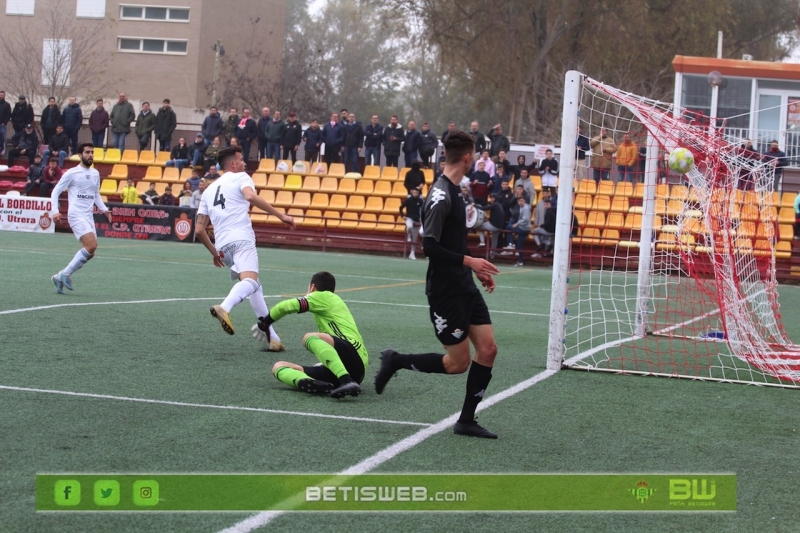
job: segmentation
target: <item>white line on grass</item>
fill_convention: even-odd
[[[0,389],[14,391],[43,393],[50,394],[122,401],[164,405],[242,411],[246,411],[299,416],[345,420],[351,421],[427,427],[431,424],[415,422],[336,415],[292,411],[250,407],[206,404],[138,398],[57,390],[6,386],[0,385]]]

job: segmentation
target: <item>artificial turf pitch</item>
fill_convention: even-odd
[[[247,302],[231,313],[237,333],[228,337],[207,310],[223,299],[231,284],[226,271],[214,269],[205,248],[195,245],[101,239],[97,257],[73,277],[75,291],[57,295],[49,278],[72,258],[78,245],[70,234],[33,235],[0,233],[0,499],[0,531],[220,531],[245,519],[253,513],[152,514],[144,513],[35,513],[34,474],[51,472],[188,473],[340,472],[358,463],[460,410],[466,377],[400,373],[379,397],[371,387],[381,348],[423,352],[438,350],[424,295],[425,262],[383,257],[260,248],[262,283],[270,305],[282,297],[303,294],[314,271],[329,270],[337,277],[337,291],[351,307],[371,356],[362,396],[339,401],[289,390],[268,373],[276,359],[314,363],[299,341],[314,326],[310,315],[289,316],[275,325],[288,350],[278,355],[261,351],[248,330],[255,320]],[[480,422],[501,436],[497,441],[463,438],[444,430],[377,465],[372,472],[528,472],[599,473],[730,472],[738,474],[738,511],[718,514],[620,513],[284,513],[268,523],[263,530],[286,531],[793,531],[800,528],[799,475],[792,464],[800,445],[800,391],[750,386],[562,371],[480,412]],[[487,298],[500,351],[487,398],[545,370],[550,282],[550,270],[501,268],[497,290]],[[800,289],[781,287],[782,315],[790,318],[800,310]],[[800,339],[800,322],[787,319],[789,338]],[[308,414],[356,417],[369,420],[327,418]],[[57,390],[98,396],[65,396]]]

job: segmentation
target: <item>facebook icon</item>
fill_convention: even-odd
[[[54,499],[56,504],[60,506],[74,506],[79,504],[81,499],[81,488],[80,483],[76,480],[59,480],[55,482],[54,493]]]

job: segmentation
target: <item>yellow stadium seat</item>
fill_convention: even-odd
[[[157,166],[148,167],[145,175],[142,181],[160,181],[162,177],[162,168]]]
[[[259,197],[265,199],[268,203],[272,204],[275,200],[275,191],[273,190],[264,189],[259,191]]]
[[[670,197],[675,199],[679,199],[683,200],[688,198],[688,188],[683,185],[673,185],[670,190]]]
[[[386,197],[391,195],[392,189],[392,183],[388,181],[383,180],[375,181],[373,192],[372,194],[376,196]]]
[[[253,212],[249,214],[252,225],[253,224],[255,225],[267,223],[267,214],[260,212]]]
[[[301,190],[309,192],[315,192],[319,191],[320,187],[320,177],[313,175],[307,175],[303,180],[303,184]]]
[[[348,199],[347,206],[344,210],[349,211],[363,212],[366,204],[364,196],[356,195],[350,195]]]
[[[405,198],[408,196],[408,192],[404,185],[402,181],[394,181],[391,196],[397,198]]]
[[[292,171],[292,164],[291,160],[279,160],[275,166],[275,170],[271,171],[272,172],[280,173],[285,174],[290,174]],[[279,169],[285,165],[285,170],[281,170]]]
[[[618,182],[616,188],[615,192],[615,196],[630,198],[633,196],[633,184],[629,182]]]
[[[284,186],[284,190],[289,190],[296,191],[302,189],[302,177],[297,174],[291,174],[286,177],[286,180]]]
[[[314,209],[309,209],[305,211],[305,215],[302,226],[318,227],[322,225],[322,211]]]
[[[116,195],[122,195],[123,191],[124,188],[127,187],[127,181],[125,180],[119,180],[117,188]]]
[[[664,232],[659,234],[656,241],[656,250],[660,250],[671,251],[677,249],[677,239],[675,233],[668,232]]]
[[[781,241],[776,244],[775,249],[775,257],[779,259],[791,259],[792,253],[791,242],[787,241]]]
[[[578,186],[577,193],[582,194],[594,195],[597,191],[597,186],[594,180],[589,179],[585,179],[580,181]]]
[[[132,165],[138,165],[138,154],[136,150],[126,149],[122,154],[120,161],[122,163]]]
[[[376,229],[377,221],[377,215],[373,213],[362,213],[360,217],[357,229],[365,231],[373,231]]]
[[[336,228],[339,226],[341,218],[340,212],[331,210],[326,210],[323,215],[324,223],[327,228]]]
[[[273,206],[278,207],[282,207],[287,208],[292,206],[293,198],[293,192],[284,190],[280,190],[276,192],[275,202],[273,202]]]
[[[755,221],[759,219],[760,215],[759,210],[757,206],[749,203],[744,203],[739,211],[739,218],[742,220],[751,221]]]
[[[588,214],[586,224],[584,224],[588,227],[594,227],[601,228],[605,226],[605,213],[596,211],[590,211]]]
[[[587,210],[591,209],[593,199],[591,195],[587,194],[577,194],[575,198],[574,204],[574,208],[580,210]]]
[[[104,203],[108,203],[108,197],[105,195],[101,195],[100,197],[102,202]]]
[[[167,186],[172,184],[162,183],[156,183],[156,191],[157,191],[159,195],[163,195],[165,192]],[[173,191],[176,192],[178,191]]]
[[[339,225],[339,229],[357,229],[359,220],[358,217],[358,213],[354,212],[343,212]]]
[[[428,186],[429,185],[433,184],[435,175],[433,169],[431,169],[425,168],[427,169],[422,169],[424,176],[425,182]]]
[[[653,219],[652,226],[652,230],[655,231],[659,231],[662,227],[662,218],[658,216],[654,216]]]
[[[738,226],[736,233],[737,237],[744,237],[749,239],[755,236],[756,230],[756,226],[754,222],[742,221]]]
[[[387,166],[383,168],[381,174],[380,179],[384,180],[395,181],[398,179],[398,169],[395,167],[391,167]]]
[[[162,167],[166,167],[166,162],[170,160],[170,152],[163,150],[158,152],[156,156],[154,164]]]
[[[260,159],[258,169],[255,171],[267,174],[275,173],[275,163],[274,159]]]
[[[329,168],[327,175],[329,176],[341,178],[344,177],[345,171],[345,166],[341,163],[332,163]]]
[[[265,188],[276,190],[283,189],[285,182],[285,176],[281,174],[276,174],[272,173],[274,174],[270,174]]]
[[[612,200],[610,208],[610,212],[627,213],[629,209],[629,202],[627,197],[621,196],[614,196]],[[600,183],[605,183],[604,181]]]
[[[629,231],[640,230],[642,226],[642,214],[628,214],[625,218],[624,229]]]
[[[178,182],[183,183],[192,177],[192,172],[194,170],[190,167],[186,167],[181,170],[180,175]]]
[[[301,161],[297,160],[296,163],[291,166],[292,170],[293,173],[297,173],[303,175],[309,174],[310,173],[310,169],[309,164],[307,161]],[[297,169],[295,168],[298,164],[302,164],[303,167],[302,170],[298,168]]]
[[[310,174],[321,176],[325,176],[327,173],[327,164],[323,162],[316,162],[312,164],[311,168],[309,171]]]
[[[338,189],[338,179],[333,177],[323,177],[319,189],[320,192],[331,193],[336,193]]]
[[[620,238],[619,229],[604,229],[602,232],[601,244],[606,245],[615,245],[619,242]]]
[[[108,177],[114,179],[122,180],[126,180],[128,176],[128,169],[127,165],[115,164],[112,168],[112,170]]]
[[[140,181],[136,183],[136,188],[137,192],[141,195],[149,189],[150,183],[142,181]]]
[[[394,231],[397,224],[396,217],[395,215],[385,214],[380,214],[377,219],[375,230],[380,231]]]
[[[407,174],[410,170],[410,167],[405,167],[399,170],[398,180],[403,181],[404,181]]]
[[[364,211],[374,213],[382,213],[384,208],[384,203],[382,197],[373,196],[369,196],[366,200],[366,205]]]
[[[355,193],[356,189],[356,180],[349,178],[343,178],[339,180],[338,190],[337,192],[344,194],[350,194]]]
[[[573,213],[574,214],[577,221],[579,227],[584,227],[586,223],[586,212],[582,210],[574,210]]]
[[[117,193],[117,181],[113,179],[103,179],[100,187],[99,191],[101,195],[113,195]]]
[[[386,198],[384,204],[383,213],[390,214],[395,217],[399,215],[399,211],[401,203],[401,199],[397,198]]]
[[[381,170],[379,166],[371,165],[366,165],[364,171],[362,179],[367,180],[376,180],[380,179]]]
[[[644,194],[646,186],[642,183],[635,183],[634,186],[633,191],[631,197],[634,198],[640,198],[640,199],[644,198]]]
[[[304,213],[303,209],[297,208],[296,207],[288,209],[286,214],[293,217],[294,221],[296,225],[303,225],[304,221]]]
[[[180,177],[180,173],[176,167],[165,167],[163,170],[163,175],[161,180],[168,183],[177,183]],[[157,168],[160,172],[161,168],[156,166],[155,166],[151,168]]]
[[[299,191],[295,193],[293,203],[293,207],[298,208],[307,208],[311,206],[311,197],[310,193],[303,191]]]
[[[798,193],[794,192],[784,192],[781,197],[780,207],[783,208],[788,207],[793,209],[795,199],[796,199]]]
[[[606,220],[606,228],[613,229],[620,229],[624,227],[625,219],[624,215],[621,213],[609,213]]]
[[[347,196],[340,194],[334,194],[330,196],[329,207],[330,209],[335,210],[342,211],[346,209],[347,203]]]
[[[685,209],[685,205],[682,199],[669,199],[666,206],[666,215],[674,217],[678,216],[683,213]]]
[[[310,207],[321,210],[327,209],[329,204],[329,197],[327,193],[314,193],[311,202]]]
[[[530,179],[536,192],[539,193],[542,191],[542,179],[540,175],[539,174],[535,174],[531,176],[530,175]],[[516,182],[515,185],[516,187]]]
[[[115,148],[110,148],[105,151],[104,157],[104,163],[108,164],[112,164],[119,163],[121,159],[121,154],[119,149]]]
[[[103,163],[104,161],[105,152],[103,148],[99,147],[94,147],[93,153],[94,155],[94,162],[97,163]]]
[[[142,166],[146,166],[151,165],[155,163],[155,157],[156,159],[155,153],[151,150],[142,150],[139,154],[138,161],[138,165]]]
[[[357,181],[356,191],[354,192],[357,194],[368,196],[373,194],[374,188],[374,182],[370,180],[362,180]]]
[[[252,179],[257,190],[258,189],[263,189],[267,187],[267,175],[263,173],[257,172],[252,175]]]
[[[753,247],[751,239],[749,237],[741,236],[737,236],[734,242],[733,248],[735,252],[741,255],[748,255],[753,253]]]
[[[282,224],[282,223],[276,216],[269,214],[268,213],[266,222],[269,224]],[[277,211],[282,214],[286,213],[285,212],[285,207],[275,207],[276,211]]]
[[[793,238],[793,226],[790,224],[781,224],[778,226],[779,230],[779,241],[791,241]]]
[[[609,180],[601,180],[597,186],[596,194],[604,195],[609,196],[614,196],[614,183]],[[594,181],[592,180],[582,180],[585,181]]]
[[[759,194],[759,197],[763,197],[763,204],[778,207],[780,206],[781,195],[777,190],[772,192]]]
[[[602,211],[606,212],[610,210],[611,202],[610,197],[603,195],[596,195],[593,202],[592,206],[592,210],[597,211]],[[587,181],[586,179],[582,181]]]
[[[667,212],[667,200],[664,198],[656,198],[654,204],[654,213],[659,216],[664,216]]]
[[[777,220],[779,224],[794,224],[796,217],[795,212],[793,207],[784,207],[782,206],[779,212],[778,218]],[[784,198],[788,193],[784,193]]]
[[[655,193],[655,198],[670,198],[669,189],[669,185],[665,183],[657,183]]]
[[[601,244],[601,230],[597,228],[588,227],[580,230],[580,236],[573,237],[573,242],[579,244]]]

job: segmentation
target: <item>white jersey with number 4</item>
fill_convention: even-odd
[[[93,168],[87,168],[79,165],[66,171],[56,185],[51,194],[53,213],[58,212],[58,198],[64,190],[68,188],[68,217],[92,218],[92,206],[96,205],[100,211],[104,212],[108,211],[99,194],[100,182],[99,172]]]
[[[254,191],[256,190],[253,180],[246,172],[235,173],[227,172],[207,187],[201,198],[198,214],[208,215],[214,228],[215,242],[215,247],[219,249],[229,243],[239,241],[246,241],[255,242],[255,236],[248,213],[250,205],[242,192],[245,187],[249,187]]]

